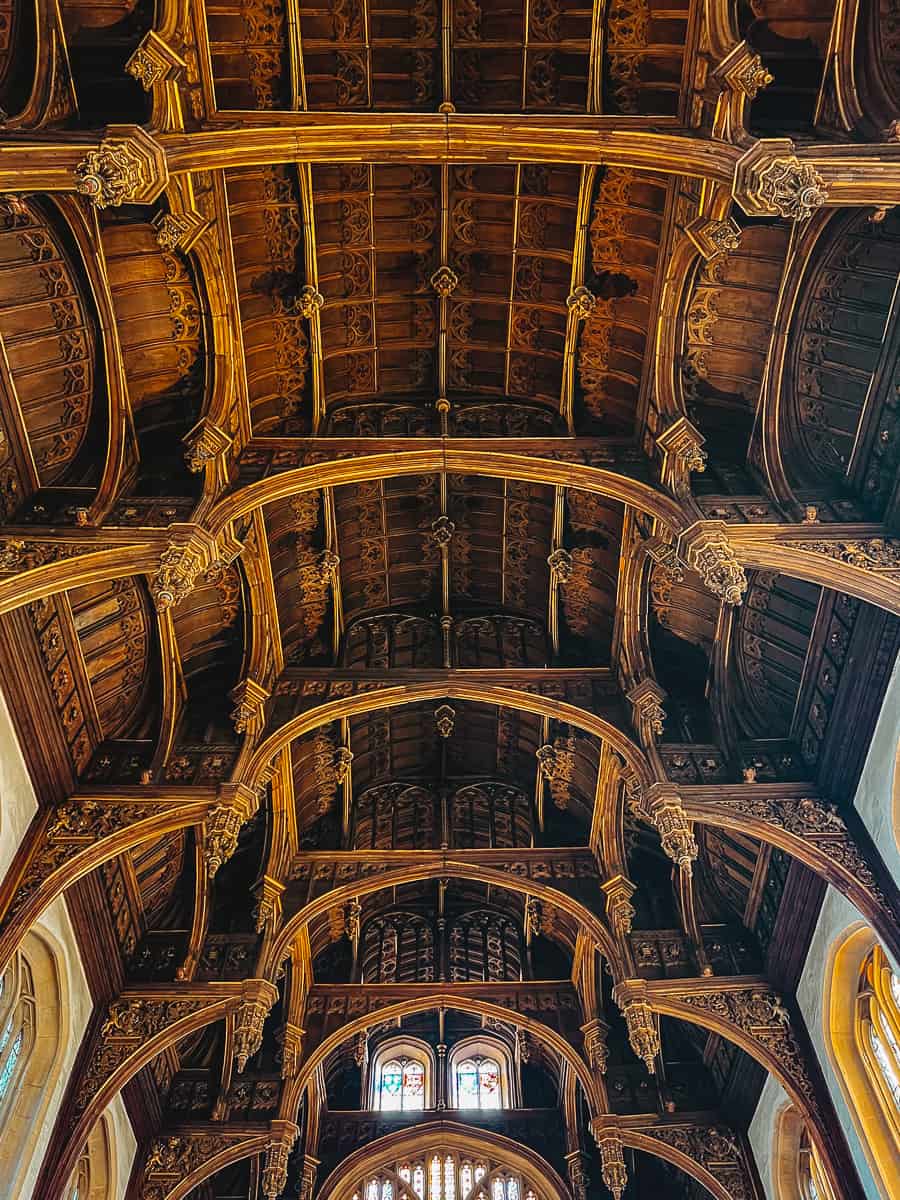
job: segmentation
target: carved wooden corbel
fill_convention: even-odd
[[[681,416],[656,437],[656,446],[662,458],[661,479],[664,486],[668,487],[677,495],[687,495],[690,490],[690,473],[706,470],[707,453],[702,449],[705,439],[687,417]]]
[[[299,1132],[298,1126],[294,1123],[282,1120],[275,1120],[271,1122],[271,1139],[266,1150],[265,1163],[262,1175],[262,1192],[267,1200],[277,1200],[287,1186],[288,1162],[290,1154]]]
[[[703,217],[698,217],[685,227],[685,232],[704,258],[710,260],[722,254],[733,252],[739,248],[741,239],[741,229],[731,216],[721,220]]]
[[[243,1072],[249,1060],[262,1046],[263,1032],[266,1019],[278,998],[278,990],[273,983],[264,979],[248,979],[242,983],[242,997],[235,1021],[233,1045],[235,1062],[238,1072]]]
[[[206,823],[205,854],[209,878],[213,879],[219,869],[235,852],[241,827],[250,817],[256,809],[259,798],[256,792],[242,784],[224,783],[219,786],[218,802],[209,814]]]
[[[648,1000],[647,983],[643,980],[634,979],[621,981],[613,988],[613,998],[625,1017],[630,1045],[636,1056],[642,1060],[650,1074],[655,1074],[655,1060],[661,1052],[661,1047],[656,1019]]]
[[[642,745],[646,747],[654,743],[654,739],[662,736],[666,714],[663,705],[666,695],[662,688],[652,679],[646,678],[630,690],[627,697],[632,706],[632,719]]]
[[[184,59],[155,30],[149,30],[125,65],[126,72],[136,79],[147,92],[152,91],[154,86],[167,80],[175,80],[186,70],[187,65]]]
[[[189,470],[193,473],[198,473],[204,470],[208,464],[213,463],[227,455],[233,444],[233,439],[207,417],[203,417],[185,436],[184,441],[186,447],[185,460]]]
[[[265,706],[271,694],[268,690],[253,679],[248,677],[241,681],[229,694],[235,705],[231,715],[237,733],[243,733],[253,739],[263,730],[265,722]]]
[[[591,1123],[590,1128],[600,1152],[603,1182],[616,1200],[621,1200],[628,1182],[628,1176],[624,1160],[622,1135],[615,1118],[604,1117],[595,1119]]]
[[[702,521],[691,526],[680,536],[677,548],[678,553],[694,571],[699,574],[707,588],[727,604],[740,605],[748,586],[747,576],[730,543],[726,523],[719,521]]]
[[[187,253],[210,226],[209,220],[193,209],[183,209],[177,212],[158,213],[152,223],[156,231],[157,241],[162,249],[169,252],[176,251]]]
[[[606,1022],[598,1018],[594,1018],[581,1027],[585,1057],[592,1070],[605,1074],[608,1064],[608,1055],[607,1038],[609,1027]]]

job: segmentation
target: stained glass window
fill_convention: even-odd
[[[459,1062],[456,1069],[457,1103],[460,1108],[500,1109],[501,1105],[501,1081],[500,1064],[495,1060],[480,1055],[467,1058]]]
[[[34,1003],[33,983],[30,969],[24,957],[19,956],[3,977],[3,986],[0,997],[7,1000],[3,1018],[4,1022],[0,1039],[0,1104],[12,1094],[14,1084],[28,1056],[28,1051],[33,1043]]]
[[[423,1064],[417,1060],[403,1056],[399,1056],[383,1063],[380,1070],[376,1094],[377,1107],[383,1111],[402,1111],[421,1110],[425,1108],[425,1069]]]
[[[900,982],[890,967],[882,950],[876,945],[865,963],[860,989],[861,1021],[869,1051],[868,1062],[886,1111],[890,1115],[896,1131],[900,1131],[900,1122],[896,1119],[900,1111],[900,1005],[898,1001]]]
[[[493,1162],[462,1156],[457,1152],[435,1147],[426,1154],[412,1160],[408,1158],[382,1167],[380,1173],[359,1182],[352,1194],[352,1200],[411,1200],[414,1195],[421,1200],[523,1200],[540,1200],[535,1190],[501,1163]]]

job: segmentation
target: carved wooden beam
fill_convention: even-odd
[[[33,921],[61,892],[96,867],[145,840],[204,821],[216,801],[216,791],[206,788],[123,787],[79,793],[55,809],[37,813],[23,840],[0,890],[0,969],[4,969]]]
[[[696,1120],[667,1120],[662,1118],[622,1117],[617,1121],[624,1145],[665,1160],[694,1178],[718,1200],[763,1200],[763,1193],[753,1166],[752,1153],[744,1135],[720,1122],[703,1122]]]
[[[632,981],[617,985],[617,999],[639,997],[656,1013],[685,1020],[715,1032],[737,1044],[779,1080],[807,1121],[812,1138],[836,1194],[851,1200],[863,1200],[852,1166],[848,1169],[847,1152],[825,1085],[799,1019],[764,979],[749,977],[727,979]]]
[[[509,163],[541,161],[584,165],[600,164],[691,176],[727,186],[748,214],[777,214],[803,220],[823,204],[885,206],[900,202],[900,148],[894,143],[859,145],[809,144],[798,148],[787,138],[761,139],[744,146],[685,129],[660,117],[645,118],[568,114],[564,117],[516,114],[269,112],[221,113],[201,131],[148,133],[138,126],[111,126],[96,142],[22,141],[5,145],[0,160],[0,192],[78,190],[100,206],[152,202],[166,186],[170,174],[291,162],[420,162],[443,163],[481,161]]]
[[[781,848],[814,870],[850,900],[873,925],[889,950],[900,958],[900,893],[864,827],[855,813],[840,814],[807,784],[752,784],[677,788],[687,816],[693,821],[747,833]]]
[[[252,981],[232,983],[206,983],[198,986],[168,984],[126,989],[95,1018],[86,1033],[67,1088],[37,1186],[38,1193],[46,1200],[60,1200],[91,1128],[117,1092],[159,1053],[177,1044],[181,1039],[236,1010]]]
[[[267,1150],[274,1139],[269,1128],[231,1123],[223,1125],[211,1122],[203,1125],[177,1126],[158,1137],[152,1142],[143,1155],[136,1158],[128,1193],[129,1200],[184,1200],[194,1189],[224,1167]]]

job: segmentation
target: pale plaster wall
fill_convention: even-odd
[[[856,907],[829,886],[796,996],[864,1189],[869,1200],[885,1200],[871,1170],[826,1047],[825,977],[833,944],[849,927],[864,920]],[[897,660],[853,802],[893,876],[900,884],[900,852],[896,837],[894,782],[900,732],[900,660]],[[780,1085],[770,1076],[765,1086],[748,1133],[767,1197],[776,1200],[773,1156],[776,1119],[780,1109],[788,1100]],[[900,1170],[899,1166],[895,1195],[900,1198]]]
[[[92,1010],[89,988],[79,954],[75,935],[64,900],[59,897],[42,915],[33,930],[55,951],[61,975],[62,1005],[58,1018],[62,1025],[63,1045],[54,1074],[56,1082],[48,1096],[35,1097],[40,1116],[28,1133],[28,1150],[14,1169],[3,1152],[4,1131],[0,1130],[0,1164],[11,1168],[0,1171],[0,1200],[41,1200],[34,1192],[34,1186],[78,1048]],[[4,697],[0,692],[0,872],[5,873],[37,807],[35,796]],[[117,1096],[108,1109],[111,1133],[114,1140],[117,1200],[123,1200],[136,1147],[136,1142],[121,1096]],[[18,1141],[10,1128],[6,1141]],[[38,992],[38,1032],[40,1028],[40,996]]]

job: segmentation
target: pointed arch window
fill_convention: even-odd
[[[515,1106],[514,1087],[515,1074],[509,1048],[499,1039],[482,1037],[464,1039],[452,1049],[448,1061],[448,1076],[450,1105],[460,1109],[496,1110]]]
[[[900,1140],[900,999],[900,978],[893,972],[881,947],[875,944],[863,964],[857,1003],[857,1020],[856,1024],[858,1044],[885,1115],[896,1136]]]
[[[3,976],[0,991],[0,1122],[5,1121],[20,1081],[26,1069],[34,1042],[35,1028],[35,991],[31,968],[23,955],[18,953]]]
[[[370,1107],[381,1111],[396,1112],[422,1111],[433,1106],[434,1066],[431,1048],[427,1044],[416,1039],[393,1039],[380,1046],[373,1057],[370,1073]]]
[[[383,1166],[379,1171],[358,1182],[352,1194],[352,1200],[539,1200],[540,1194],[529,1180],[505,1164],[494,1161],[490,1157],[471,1154],[464,1150],[451,1150],[435,1147],[430,1151]]]

